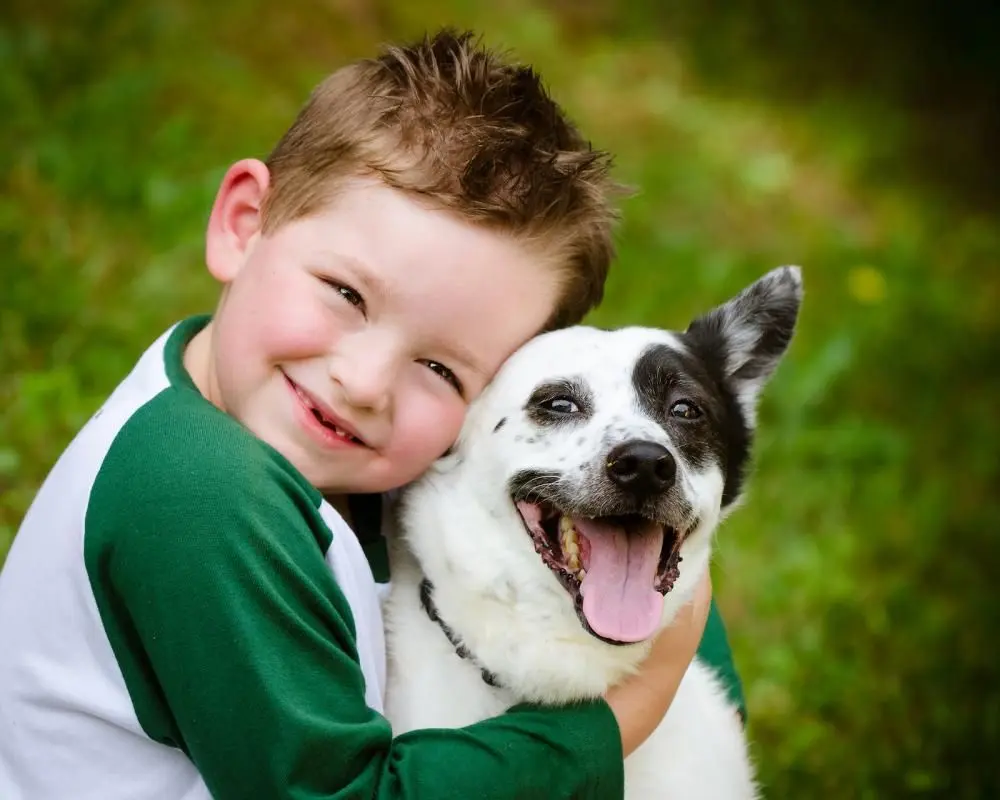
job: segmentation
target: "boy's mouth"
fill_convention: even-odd
[[[362,446],[367,446],[365,442],[352,431],[345,426],[343,422],[336,418],[328,408],[297,384],[286,374],[281,372],[289,386],[295,393],[305,408],[321,426],[341,439]]]

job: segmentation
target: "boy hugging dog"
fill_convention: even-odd
[[[412,482],[453,444],[467,409],[507,358],[536,333],[577,323],[599,301],[612,254],[613,186],[607,155],[592,148],[549,97],[532,69],[514,64],[483,47],[472,35],[445,32],[340,69],[321,84],[266,162],[244,159],[227,170],[213,206],[206,234],[206,264],[223,289],[213,315],[180,321],[154,343],[57,461],[27,513],[0,577],[0,796],[8,800],[68,797],[113,800],[278,797],[608,798],[622,795],[623,757],[643,742],[666,712],[704,630],[708,597],[661,634],[639,673],[596,700],[557,707],[518,706],[496,717],[456,730],[417,730],[395,737],[382,711],[386,653],[375,571],[385,550],[379,532],[379,495]],[[709,648],[730,665],[723,632],[715,625]]]

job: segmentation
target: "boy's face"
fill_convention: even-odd
[[[187,364],[202,393],[289,459],[313,485],[326,492],[379,492],[411,482],[451,445],[458,434],[468,402],[479,393],[508,356],[547,322],[558,298],[553,272],[513,239],[473,226],[446,212],[432,209],[379,183],[357,181],[321,212],[287,224],[265,236],[253,232],[247,214],[234,216],[233,233],[213,252],[211,237],[219,233],[215,211],[209,230],[209,269],[227,285],[201,348],[192,345]]]

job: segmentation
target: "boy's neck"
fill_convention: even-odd
[[[211,340],[213,323],[209,321],[207,325],[198,332],[186,346],[183,356],[183,364],[198,391],[210,402],[221,408],[220,404],[217,400],[218,392],[214,391],[214,382],[211,367]]]
[[[351,515],[347,494],[328,494],[324,496],[327,502],[340,514],[350,527],[354,528],[354,522]]]

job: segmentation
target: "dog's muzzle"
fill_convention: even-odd
[[[513,486],[512,499],[543,563],[550,569],[569,594],[586,629],[599,638],[617,644],[637,642],[650,638],[659,627],[665,595],[679,578],[680,546],[685,535],[679,529],[634,512],[616,513],[614,505],[593,496],[590,512],[560,496],[558,476],[527,475]],[[663,493],[671,482],[672,457],[669,463],[663,460],[663,454],[649,449],[636,456],[634,448],[608,460],[607,470],[617,469],[618,478],[625,481],[634,493],[628,503],[619,507],[640,508],[652,493]]]
[[[668,449],[659,443],[641,440],[633,440],[614,447],[608,454],[605,466],[606,475],[620,490],[631,496],[640,504],[648,499],[661,495],[673,485],[676,477],[676,462]]]

